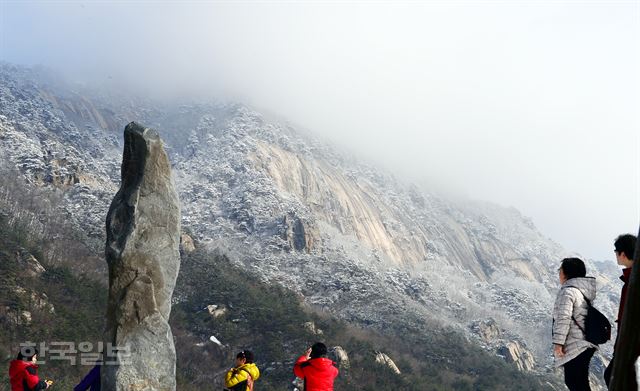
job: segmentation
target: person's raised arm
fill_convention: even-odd
[[[302,369],[302,364],[309,360],[311,352],[311,348],[308,348],[303,355],[300,356],[297,360],[294,366],[294,375],[300,378],[304,378],[304,373]]]

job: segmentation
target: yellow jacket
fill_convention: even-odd
[[[247,363],[235,368],[233,368],[226,373],[225,380],[225,387],[234,390],[248,391],[252,391],[253,387],[249,388],[249,384],[251,384],[255,381],[260,377],[260,372],[257,366],[253,363]],[[253,381],[247,382],[249,375]]]

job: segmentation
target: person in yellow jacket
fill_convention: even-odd
[[[260,376],[260,372],[254,361],[254,353],[248,350],[244,350],[237,354],[236,359],[235,367],[230,369],[226,374],[225,379],[225,387],[231,391],[254,391],[254,383]]]

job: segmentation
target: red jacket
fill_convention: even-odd
[[[39,391],[47,388],[47,384],[37,376],[37,370],[38,366],[34,363],[21,360],[13,360],[10,365],[9,372],[11,391]]]
[[[304,391],[333,391],[333,386],[334,380],[338,375],[339,371],[332,360],[325,358],[315,358],[307,360],[306,354],[299,357],[294,366],[294,373],[297,377],[304,378],[305,384]]]

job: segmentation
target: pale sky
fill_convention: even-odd
[[[301,2],[168,2],[0,1],[0,60],[27,65],[43,64],[63,71],[75,78],[103,83],[118,82],[155,88],[159,91],[196,91],[218,97],[229,97],[275,113],[384,166],[401,177],[437,188],[519,209],[547,236],[590,259],[613,259],[613,240],[619,233],[637,233],[640,217],[640,1],[570,1]]]

